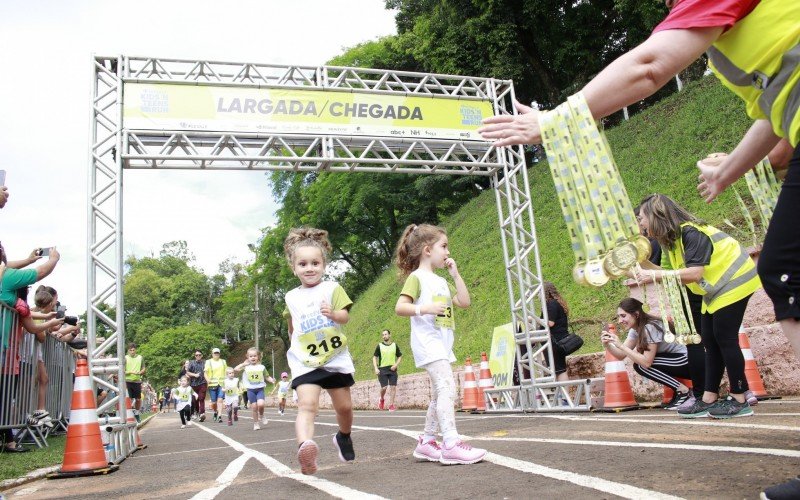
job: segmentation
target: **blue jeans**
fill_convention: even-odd
[[[215,402],[219,399],[223,399],[224,397],[224,392],[223,387],[219,386],[214,386],[216,387],[209,387],[209,391],[211,402]]]

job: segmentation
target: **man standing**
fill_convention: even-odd
[[[214,409],[214,421],[222,422],[222,415],[224,407],[224,395],[223,384],[226,374],[227,364],[226,360],[221,359],[219,347],[212,350],[212,359],[208,360],[205,365],[205,374],[209,390],[212,408]]]
[[[381,388],[381,396],[379,404],[379,409],[383,410],[385,405],[385,396],[388,385],[389,391],[389,404],[388,411],[396,411],[395,403],[396,387],[398,378],[397,369],[402,359],[402,355],[400,349],[391,339],[391,332],[387,329],[382,331],[382,342],[377,345],[373,357],[373,362],[375,373],[378,377]]]
[[[188,371],[185,372],[189,379],[191,388],[197,393],[198,397],[192,400],[192,412],[198,415],[201,422],[205,420],[205,402],[207,387],[207,382],[205,376],[205,362],[201,351],[197,350],[194,353],[194,359],[190,362]]]
[[[125,379],[128,396],[132,401],[133,413],[137,421],[140,421],[140,413],[142,401],[142,376],[146,371],[142,356],[137,354],[137,345],[131,342],[128,346],[128,353],[125,357]]]

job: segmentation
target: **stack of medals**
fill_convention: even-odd
[[[653,280],[657,296],[664,329],[664,341],[670,343],[676,341],[683,345],[700,343],[701,339],[695,328],[692,315],[688,310],[689,306],[688,298],[685,287],[681,285],[677,271],[665,271],[662,276],[661,287]],[[666,304],[668,304],[674,324],[677,335],[670,331]]]
[[[540,126],[550,168],[576,260],[573,275],[576,283],[600,287],[613,278],[623,276],[626,271],[649,257],[651,243],[640,234],[631,203],[605,137],[598,129],[582,93],[580,93],[570,97],[556,109],[540,114]]]
[[[758,208],[762,224],[765,231],[769,224],[781,188],[767,157],[745,174],[745,179],[751,195],[755,203]]]

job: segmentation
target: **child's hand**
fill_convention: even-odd
[[[332,307],[330,304],[323,300],[320,306],[320,313],[327,318],[333,320],[333,312]]]
[[[434,302],[434,303],[423,305],[419,310],[424,314],[431,314],[439,316],[444,314],[447,308],[447,304],[442,302]]]
[[[444,262],[447,269],[451,277],[455,278],[459,274],[455,260],[452,258],[448,257]]]

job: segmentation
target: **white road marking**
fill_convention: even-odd
[[[508,457],[489,452],[486,456],[485,460],[507,468],[572,483],[580,486],[631,499],[639,499],[643,498],[665,500],[674,500],[682,498],[621,483],[611,481],[596,477],[579,474],[539,465],[534,463]],[[395,432],[416,440],[420,432],[388,427],[373,427],[353,425],[353,429]],[[317,425],[339,425],[318,422]],[[462,436],[468,440],[473,439],[467,436]]]
[[[751,424],[739,423],[727,421],[713,420],[709,418],[697,419],[687,419],[681,418],[678,420],[670,421],[642,418],[632,418],[622,417],[613,420],[601,417],[582,417],[575,416],[537,415],[537,417],[544,418],[551,418],[574,421],[595,421],[618,422],[643,423],[654,423],[660,425],[676,425],[685,426],[689,425],[698,426],[712,426],[721,428],[730,427],[758,430],[771,430],[795,432],[800,432],[800,426],[773,425],[761,424]]]
[[[243,454],[229,463],[223,472],[217,477],[215,486],[208,488],[194,495],[190,500],[212,500],[234,481],[243,468],[246,463],[251,457],[249,454]]]
[[[252,449],[217,431],[211,429],[203,425],[198,425],[199,428],[211,434],[224,442],[234,449],[241,452],[246,456],[254,458],[260,462],[276,476],[292,479],[320,490],[338,498],[375,499],[375,500],[384,499],[382,497],[364,492],[314,476],[305,475],[294,471],[286,465],[263,453]]]

